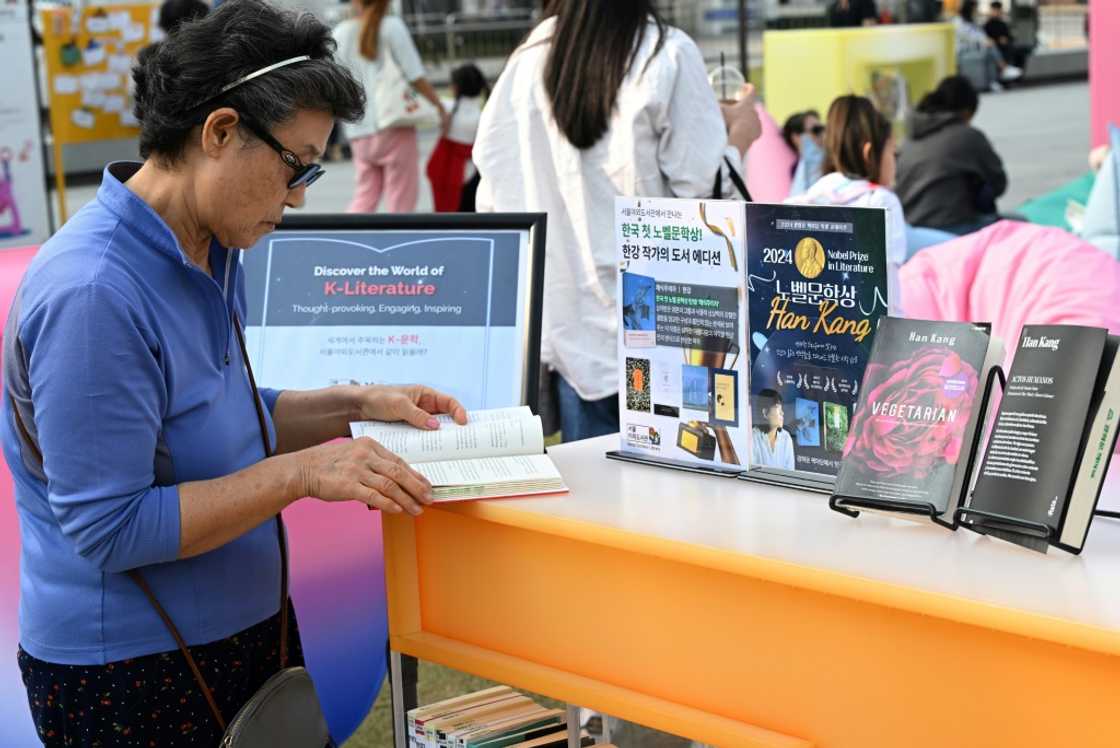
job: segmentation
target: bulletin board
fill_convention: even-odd
[[[47,75],[52,130],[56,144],[70,144],[136,137],[139,132],[138,123],[134,116],[131,89],[131,69],[140,50],[149,44],[158,6],[147,4],[88,6],[82,9],[50,9],[42,13],[43,41]]]

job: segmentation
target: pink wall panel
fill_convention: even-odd
[[[1120,46],[1117,41],[1120,36],[1120,0],[1090,0],[1090,85],[1092,128],[1092,144],[1096,146],[1107,142],[1106,125],[1110,122],[1120,125]]]

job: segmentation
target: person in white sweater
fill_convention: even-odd
[[[903,306],[898,271],[907,258],[907,228],[901,202],[891,188],[895,180],[896,165],[895,152],[896,143],[890,123],[866,97],[849,95],[838,97],[831,105],[826,120],[824,174],[805,194],[789,199],[789,203],[817,205],[886,208],[887,232],[886,260],[888,287],[888,309],[891,316],[903,316]]]
[[[550,14],[512,54],[483,112],[472,157],[481,176],[477,200],[479,211],[543,211],[549,214],[541,360],[558,372],[558,402],[564,439],[569,441],[617,431],[617,269],[613,229],[615,195],[705,197],[712,195],[716,175],[730,163],[739,169],[745,150],[761,132],[751,92],[722,109],[709,85],[700,49],[684,32],[662,23],[651,0],[556,0],[549,5]]]

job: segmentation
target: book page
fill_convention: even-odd
[[[399,424],[382,424],[371,422],[351,423],[354,438],[369,436],[410,464],[448,460],[464,460],[486,457],[541,454],[544,450],[543,428],[539,416],[514,420],[501,420],[481,421],[461,426],[453,423],[441,426],[438,430],[426,431],[409,426],[401,428]]]
[[[435,486],[486,485],[492,484],[533,482],[560,479],[560,473],[547,455],[541,454],[519,456],[433,462],[416,465],[416,469]]]
[[[468,425],[486,422],[512,420],[531,420],[534,416],[531,410],[528,406],[467,411]],[[415,426],[402,422],[395,422],[363,421],[351,423],[352,434],[356,437],[360,435],[374,435],[365,433],[359,434],[354,433],[355,426],[360,426],[364,429],[370,429],[411,432],[416,430]],[[449,414],[441,414],[436,417],[442,427],[457,425]]]

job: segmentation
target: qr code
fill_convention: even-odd
[[[650,384],[650,361],[647,359],[627,357],[626,362],[626,372],[627,392],[626,404],[627,410],[649,413],[651,409]]]

